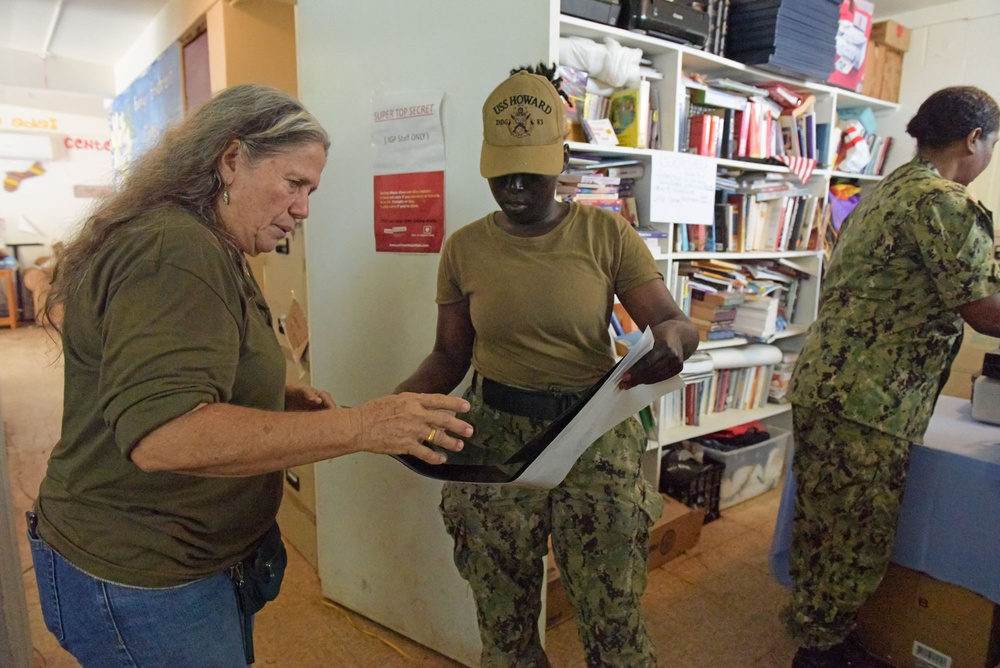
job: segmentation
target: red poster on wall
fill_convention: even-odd
[[[444,234],[444,171],[374,175],[374,207],[376,251],[393,252],[436,253],[440,251]]]

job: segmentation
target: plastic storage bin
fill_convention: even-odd
[[[665,464],[661,468],[660,491],[690,507],[706,508],[704,523],[706,524],[720,517],[720,489],[724,466],[721,462],[706,457],[696,470],[688,468],[668,469]]]
[[[776,487],[781,479],[791,433],[787,430],[769,426],[767,430],[771,434],[770,438],[762,442],[726,452],[703,446],[705,455],[722,463],[726,466],[721,479],[719,507],[723,509],[757,496]]]

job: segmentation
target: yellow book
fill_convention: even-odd
[[[649,80],[641,80],[637,87],[620,90],[611,95],[609,107],[609,117],[618,140],[619,145],[636,148],[648,148],[648,143],[650,84]]]

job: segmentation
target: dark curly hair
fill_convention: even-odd
[[[536,65],[523,66],[515,68],[509,71],[511,76],[521,71],[525,71],[531,74],[539,75],[549,80],[562,98],[569,102],[568,96],[561,88],[562,79],[557,74],[557,67],[555,64],[547,65],[541,62]]]
[[[1000,109],[994,99],[984,91],[974,86],[953,86],[936,91],[921,104],[915,116],[911,119],[906,128],[907,133],[917,139],[918,147],[934,149],[942,148],[957,140],[963,139],[976,128],[981,128],[984,136],[996,131],[1000,125]]]

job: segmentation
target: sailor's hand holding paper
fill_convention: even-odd
[[[683,367],[683,361],[694,352],[698,344],[698,333],[695,327],[679,308],[662,280],[652,280],[638,286],[619,297],[622,304],[641,330],[649,327],[654,338],[653,348],[624,373],[618,387],[625,390],[641,384],[654,384],[679,374]]]

